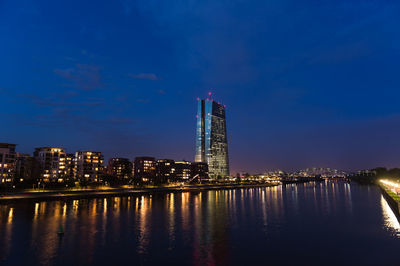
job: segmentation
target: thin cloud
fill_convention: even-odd
[[[149,80],[156,81],[161,79],[156,75],[157,74],[152,73],[141,73],[137,74],[128,74],[128,76],[135,79]]]
[[[99,67],[94,65],[76,64],[77,65],[73,68],[61,69],[57,69],[53,70],[54,73],[63,78],[71,82],[72,86],[78,89],[87,91],[88,90],[95,90],[104,87],[102,80]]]
[[[67,93],[66,94],[62,94],[45,97],[29,94],[20,94],[16,96],[18,98],[28,102],[34,105],[44,107],[93,107],[105,105],[106,101],[102,98],[89,98],[83,101],[76,101],[70,98],[75,97]]]
[[[18,114],[11,115],[13,122],[15,122],[24,125],[44,128],[63,127],[61,128],[69,127],[80,128],[84,127],[93,129],[93,128],[97,129],[106,127],[112,127],[129,126],[135,123],[133,119],[125,117],[107,116],[102,118],[94,117],[90,115],[79,113],[74,112],[68,109],[59,108],[52,111],[47,114],[36,115],[30,117],[22,116]]]
[[[136,102],[141,103],[148,103],[151,101],[148,99],[137,99]]]

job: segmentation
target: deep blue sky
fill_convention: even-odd
[[[70,153],[82,148],[103,151],[106,157],[117,156],[130,157],[148,155],[165,158],[194,160],[196,98],[204,96],[212,89],[216,99],[226,104],[231,172],[241,171],[260,172],[279,168],[286,170],[310,167],[333,167],[343,169],[371,168],[377,166],[400,167],[400,4],[396,1],[352,1],[244,0],[218,1],[127,0],[115,1],[30,1],[0,0],[0,142],[18,143],[18,152],[30,153],[38,146],[65,147]]]

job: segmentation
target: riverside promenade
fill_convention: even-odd
[[[99,198],[117,196],[132,196],[144,194],[159,193],[184,192],[195,191],[216,190],[231,189],[278,186],[277,184],[267,183],[242,183],[238,184],[209,184],[195,185],[173,186],[147,187],[130,187],[126,186],[117,188],[107,187],[80,189],[75,188],[71,189],[55,190],[27,190],[19,192],[0,192],[0,204],[4,204],[17,201],[30,200],[41,201],[45,201],[69,199],[94,198]]]

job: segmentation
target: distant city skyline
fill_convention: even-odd
[[[374,1],[318,1],[307,6],[293,0],[251,1],[207,1],[167,2],[118,0],[112,3],[100,1],[95,5],[75,0],[60,3],[53,1],[19,1],[3,0],[0,5],[0,34],[5,37],[0,44],[0,96],[2,107],[0,114],[0,142],[16,143],[18,152],[30,153],[37,147],[49,146],[60,147],[72,152],[79,150],[100,150],[106,158],[146,156],[193,161],[196,114],[193,101],[211,91],[226,104],[229,115],[227,127],[231,173],[246,171],[251,172],[280,169],[289,171],[311,167],[329,167],[346,170],[364,169],[379,166],[400,167],[400,105],[396,102],[400,95],[400,82],[398,78],[400,33],[400,2]]]
[[[129,163],[133,165],[134,161],[140,158],[152,158],[153,162],[182,163],[191,163],[193,166],[203,162],[208,167],[208,163],[195,157],[194,161],[171,159],[164,158],[162,159],[149,156],[136,156],[132,158],[116,157],[104,158],[101,151],[84,151],[78,150],[72,152],[61,147],[52,147],[48,146],[35,148],[33,152],[24,153],[17,150],[16,149],[17,144],[4,143],[0,143],[1,148],[6,150],[0,150],[0,165],[9,163],[6,159],[11,158],[15,159],[22,158],[36,158],[40,164],[40,160],[50,159],[51,163],[56,171],[50,176],[54,179],[60,178],[59,173],[61,173],[62,178],[65,175],[70,175],[70,168],[73,163],[75,157],[78,163],[82,160],[87,160],[87,157],[97,161],[90,167],[98,169],[102,166],[102,170],[106,168],[105,174],[109,172],[109,167],[114,168],[116,162],[121,162],[120,166],[126,167]],[[313,167],[301,169],[288,170],[278,169],[265,169],[262,171],[257,172],[247,171],[238,171],[233,173],[229,173],[229,161],[227,172],[230,176],[234,177],[238,174],[243,175],[247,174],[254,175],[264,175],[280,173],[285,173],[297,176],[308,176],[314,174],[316,175],[330,173],[335,173],[346,174],[342,169],[337,169],[329,167]],[[356,169],[356,172],[363,172],[364,170],[368,171],[374,168],[361,169]],[[212,172],[212,169],[210,177],[214,178],[218,177],[219,175]],[[222,178],[228,176],[228,174],[220,175]],[[45,177],[50,177],[49,172],[47,172]],[[0,172],[3,173],[4,169],[0,167]],[[196,150],[201,151],[196,144]],[[53,158],[55,153],[57,158]],[[219,103],[215,102],[213,103],[220,105]],[[62,173],[58,170],[62,169]],[[120,170],[116,169],[117,173]],[[39,153],[44,152],[43,155]],[[10,153],[12,156],[8,157]],[[53,164],[57,161],[56,165]],[[84,156],[84,158],[79,157]]]

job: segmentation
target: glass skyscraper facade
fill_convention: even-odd
[[[210,99],[202,100],[198,99],[197,125],[196,132],[196,151],[195,162],[203,162],[208,164],[209,171],[209,175],[211,178],[224,177],[229,176],[229,169],[228,150],[226,126],[225,106]]]

